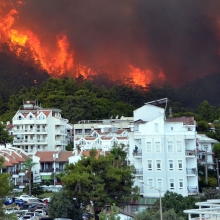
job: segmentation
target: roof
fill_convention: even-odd
[[[40,158],[40,162],[52,162],[54,161],[53,156],[53,155],[57,153],[57,151],[39,151],[34,155],[37,156]]]
[[[195,123],[194,118],[195,117],[169,117],[171,118],[167,118],[166,121],[167,122],[182,122],[187,125],[194,125],[194,121]]]
[[[55,162],[68,162],[68,158],[72,156],[73,156],[73,155],[72,151],[59,151],[61,152],[53,151],[39,151],[34,155],[37,156],[40,158],[40,162],[54,162],[53,154],[54,156],[54,154],[58,154],[58,158],[56,158]]]
[[[68,158],[72,156],[73,156],[73,152],[71,151],[61,151],[59,154],[58,159],[57,157],[56,162],[64,162],[68,161]]]
[[[90,155],[89,150],[84,150],[82,153],[83,156],[89,157]],[[97,150],[97,154],[96,157],[97,159],[100,155],[102,151],[103,150]]]

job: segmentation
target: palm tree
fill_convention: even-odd
[[[26,159],[25,163],[22,164],[23,169],[21,170],[27,170],[26,176],[27,176],[29,183],[29,194],[31,197],[31,184],[32,170],[31,172],[32,167],[39,163],[37,163],[31,162],[33,161],[29,158],[27,159]]]

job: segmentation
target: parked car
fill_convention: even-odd
[[[20,195],[19,197],[15,197],[15,199],[17,199],[22,200],[27,202],[29,199],[39,199],[37,198],[32,196],[26,195]]]
[[[40,201],[45,202],[46,202],[47,199],[48,203],[50,203],[51,199],[51,197],[47,197],[47,198],[40,199]]]
[[[9,214],[14,213],[19,211],[17,207],[11,207],[9,208],[8,208],[5,210],[5,214]]]
[[[38,213],[41,217],[45,217],[46,216],[46,212],[42,209],[37,209],[33,212],[36,213]]]
[[[47,216],[48,212],[48,206],[44,204],[35,204],[37,205],[30,208],[28,209],[32,212],[33,212],[37,209],[41,209],[45,211]]]
[[[29,200],[28,198],[26,202],[29,203],[41,203],[39,199],[37,198],[29,198]]]
[[[25,215],[21,217],[20,216],[19,220],[31,220],[32,216],[29,215]]]
[[[21,206],[26,203],[25,201],[18,199],[14,199],[14,203],[17,205]]]
[[[34,220],[38,220],[40,217],[41,216],[37,213],[32,212],[28,212],[27,211],[26,216],[31,216],[31,219]]]
[[[13,199],[11,198],[6,198],[5,202],[3,203],[6,205],[11,205],[13,203]]]

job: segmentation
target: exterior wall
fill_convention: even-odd
[[[217,143],[217,141],[208,137],[205,135],[201,134],[197,134],[197,160],[201,165],[205,165],[207,162],[207,168],[210,169],[214,169],[215,167],[214,165],[215,161],[213,161],[213,152],[212,150],[215,143]]]
[[[161,190],[162,197],[167,190],[175,192],[186,196],[198,193],[198,178],[197,169],[196,146],[196,138],[195,123],[192,125],[186,125],[181,120],[178,122],[170,122],[164,118],[164,109],[149,105],[146,105],[134,111],[134,120],[138,120],[134,124],[134,131],[133,136],[129,138],[130,149],[129,152],[129,158],[130,164],[134,165],[136,169],[136,174],[135,185],[139,186],[141,195],[145,197],[159,197],[159,193],[158,189]]]
[[[134,111],[133,113],[134,117],[134,121],[136,121],[140,119],[144,121],[152,121],[152,120],[157,118],[161,115],[164,115],[164,109],[151,105],[147,104],[145,104],[145,105],[135,110]]]
[[[53,109],[43,109],[35,110],[19,110],[15,115],[12,120],[13,126],[13,131],[14,137],[13,146],[23,149],[27,153],[32,156],[38,150],[54,150],[58,147],[64,150],[67,143],[67,134],[66,129],[68,120],[62,119],[60,113],[55,111],[55,113]]]

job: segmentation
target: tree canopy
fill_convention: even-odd
[[[118,206],[123,206],[127,201],[131,201],[132,198],[137,198],[138,192],[138,188],[133,188],[134,176],[135,171],[133,166],[128,166],[124,158],[123,164],[120,158],[120,164],[113,165],[117,158],[111,153],[107,155],[98,155],[93,148],[93,152],[88,157],[84,157],[79,161],[75,164],[70,164],[66,165],[64,173],[62,175],[61,180],[63,183],[65,188],[72,197],[78,199],[84,203],[84,205],[90,204],[91,200],[94,204],[94,205],[103,207],[107,204],[112,204],[114,203]]]

